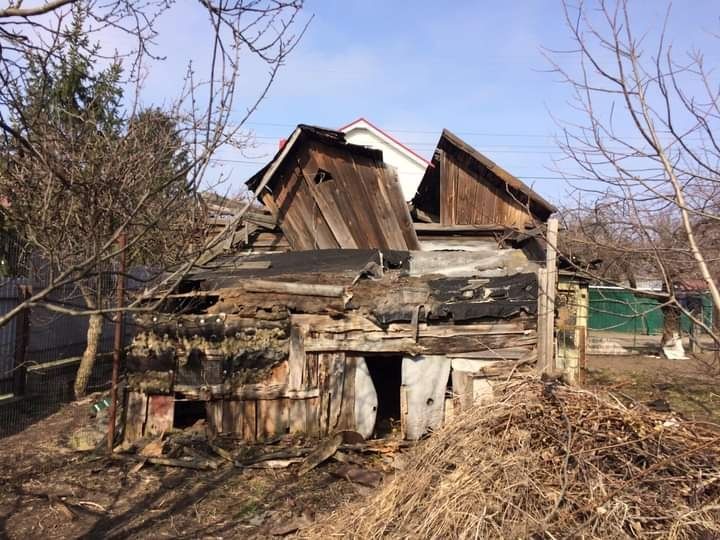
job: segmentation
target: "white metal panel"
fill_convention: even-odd
[[[406,390],[407,406],[407,417],[405,421],[406,430],[405,437],[410,440],[417,440],[428,431],[438,429],[442,426],[444,415],[445,394],[450,374],[451,362],[445,355],[428,355],[427,356],[405,357],[402,364],[402,383]]]

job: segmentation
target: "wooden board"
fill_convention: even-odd
[[[308,424],[307,419],[307,405],[306,400],[291,400],[289,404],[289,433],[294,435],[307,433]]]
[[[356,407],[355,390],[356,370],[358,362],[358,356],[346,355],[344,364],[344,368],[342,390],[339,418],[336,427],[337,430],[349,430],[356,431],[355,412]]]
[[[256,400],[257,412],[257,436],[258,440],[263,440],[287,433],[289,428],[289,404],[287,399],[282,398],[271,400]]]
[[[473,397],[473,389],[472,382],[473,378],[472,374],[466,372],[453,370],[451,374],[452,387],[454,406],[453,406],[455,413],[466,410],[472,405]]]
[[[248,400],[246,401],[242,401],[242,411],[243,439],[248,442],[253,442],[257,440],[257,425],[256,402]]]
[[[304,328],[294,325],[291,328],[288,359],[288,390],[297,390],[301,389],[303,382],[303,374],[305,369],[306,357],[304,347],[304,339],[305,333]]]
[[[224,404],[223,400],[215,400],[205,402],[206,412],[206,419],[209,432],[215,435],[220,434],[223,429],[223,420]]]
[[[174,396],[168,395],[152,395],[148,397],[148,410],[145,431],[145,435],[157,435],[171,431],[173,427],[174,417],[174,407],[175,401]]]
[[[319,417],[320,397],[298,400],[289,400],[289,433],[299,435],[315,436],[319,434]]]
[[[243,402],[239,400],[223,400],[222,427],[222,433],[235,435],[241,437],[243,436],[243,413],[244,411]]]
[[[321,434],[325,434],[332,433],[337,426],[342,404],[342,392],[344,381],[344,368],[345,354],[341,352],[339,353],[328,353],[320,354],[320,395],[321,399],[320,414],[320,418]]]
[[[142,392],[129,391],[127,397],[127,408],[125,426],[124,441],[130,443],[135,441],[143,436],[147,414],[148,398],[146,394]]]

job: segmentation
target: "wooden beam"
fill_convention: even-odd
[[[500,225],[490,224],[491,225],[483,224],[474,225],[470,224],[461,224],[457,225],[451,224],[429,223],[414,223],[415,230],[419,232],[485,232],[492,233],[496,232],[503,233],[509,231],[513,231],[524,232],[519,229]]]
[[[290,282],[286,282],[262,280],[246,280],[239,284],[241,288],[249,292],[260,292],[288,294],[307,296],[315,296],[339,298],[343,298],[347,293],[345,287],[341,286]]]
[[[204,400],[227,398],[232,398],[248,400],[278,399],[282,398],[293,399],[305,399],[319,397],[319,389],[315,388],[304,390],[295,390],[289,389],[287,384],[259,384],[249,384],[233,387],[228,384],[222,384],[205,386],[191,385],[174,385],[174,391],[189,399]]]

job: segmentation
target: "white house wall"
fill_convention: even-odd
[[[414,196],[425,172],[425,166],[420,164],[407,155],[406,151],[401,151],[395,146],[385,141],[364,127],[358,126],[350,129],[346,134],[346,139],[349,143],[371,147],[383,151],[383,161],[396,169],[403,193],[406,201],[410,201]]]

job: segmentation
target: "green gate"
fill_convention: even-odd
[[[662,333],[663,325],[663,314],[658,300],[636,295],[629,291],[617,288],[589,287],[589,310],[588,329],[599,331],[610,331],[649,335]],[[711,327],[713,308],[711,298],[707,293],[702,295],[704,323]],[[691,332],[691,321],[683,314],[681,322],[683,332]]]

